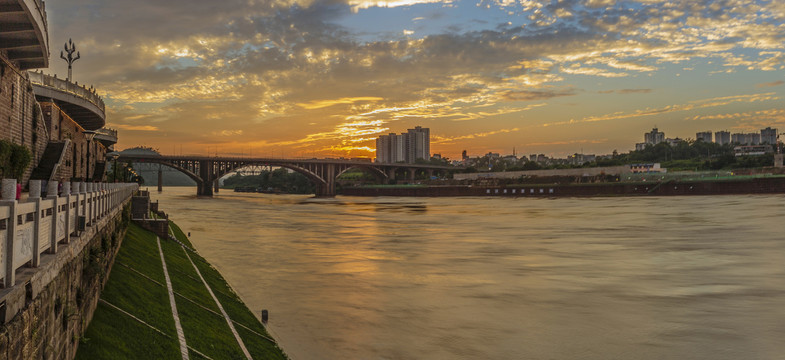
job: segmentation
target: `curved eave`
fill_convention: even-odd
[[[53,101],[70,117],[86,130],[97,130],[105,126],[105,113],[98,106],[87,100],[73,94],[48,87],[39,84],[33,83],[33,90],[38,101]]]
[[[9,60],[15,63],[22,70],[37,68],[47,68],[49,62],[48,33],[45,10],[41,1],[33,0],[0,0],[0,49],[5,51]]]

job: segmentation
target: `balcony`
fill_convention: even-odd
[[[109,128],[102,128],[95,131],[95,135],[94,140],[100,141],[104,146],[108,148],[113,145],[117,143],[118,139],[117,130]]]
[[[48,47],[48,32],[45,8],[42,0],[0,0],[0,50],[6,51],[8,59],[22,70],[48,67],[49,52]]]
[[[33,86],[33,90],[38,100],[42,102],[52,101],[65,112],[75,121],[86,130],[97,130],[101,128],[105,125],[105,106],[103,100],[92,90],[87,88],[65,80],[38,72],[28,72],[30,80]]]

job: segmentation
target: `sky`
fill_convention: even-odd
[[[669,138],[694,138],[697,131],[757,132],[769,126],[785,131],[785,1],[625,0],[327,0],[59,0],[47,2],[51,58],[48,74],[66,75],[66,63],[58,58],[62,44],[72,38],[81,54],[73,69],[75,82],[95,86],[107,104],[107,126],[119,130],[118,149],[148,145],[165,154],[296,157],[373,157],[376,136],[419,126],[431,128],[431,151],[456,160],[464,149],[471,155],[543,153],[560,158],[572,153],[603,154],[629,151],[655,126]]]

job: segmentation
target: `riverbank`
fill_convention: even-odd
[[[83,337],[73,340],[80,341],[76,359],[172,359],[187,356],[192,359],[287,359],[285,353],[280,349],[261,323],[232,289],[217,270],[196,252],[188,239],[176,224],[171,223],[170,232],[180,243],[167,239],[162,239],[134,224],[130,226],[116,258],[114,267],[102,293],[92,321]]]
[[[358,196],[408,196],[421,197],[486,196],[535,197],[540,196],[557,197],[606,196],[660,196],[683,195],[717,195],[785,193],[785,175],[768,175],[766,176],[736,176],[717,178],[694,179],[690,178],[683,179],[673,178],[655,181],[629,181],[561,184],[557,183],[529,184],[488,184],[466,185],[376,185],[357,187],[348,187],[341,189],[341,195]]]

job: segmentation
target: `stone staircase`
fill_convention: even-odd
[[[30,179],[33,180],[42,180],[51,181],[56,173],[58,168],[62,162],[71,140],[67,139],[63,141],[53,141],[48,143],[41,157],[37,167],[32,171]]]
[[[96,181],[103,181],[104,174],[106,170],[106,162],[96,162],[92,176],[92,179]]]

